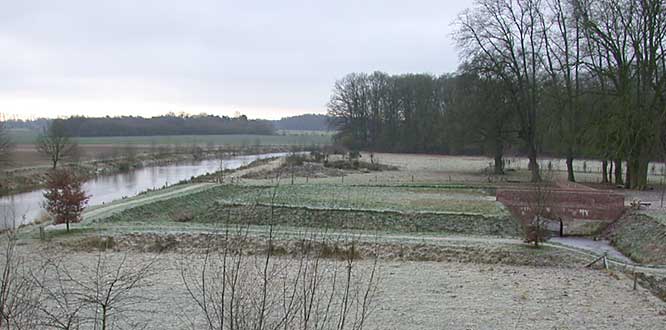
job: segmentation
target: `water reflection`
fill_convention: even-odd
[[[141,192],[175,184],[183,180],[187,180],[192,177],[214,172],[221,168],[230,169],[235,169],[248,164],[254,160],[287,155],[283,153],[273,153],[257,155],[236,156],[230,159],[218,160],[208,160],[174,164],[162,166],[148,167],[110,176],[102,176],[89,181],[84,184],[85,191],[92,196],[88,205],[99,205],[126,197],[134,196]],[[13,195],[0,198],[0,226],[6,228],[13,224],[28,223],[36,220],[45,212],[42,206],[43,202],[43,190]]]

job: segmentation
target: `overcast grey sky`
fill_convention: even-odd
[[[412,0],[258,1],[186,0],[119,0],[107,1],[85,0],[0,0],[0,113],[26,116],[100,115],[157,115],[169,112],[207,113],[230,115],[238,111],[252,118],[275,118],[304,113],[323,113],[335,80],[350,72],[368,72],[379,70],[391,73],[422,72],[438,74],[455,70],[458,64],[458,56],[451,37],[452,21],[472,1]]]

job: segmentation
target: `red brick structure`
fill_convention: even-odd
[[[624,196],[620,194],[598,190],[580,185],[568,184],[558,184],[541,191],[546,209],[546,217],[550,220],[547,225],[549,230],[557,232],[562,230],[564,235],[591,235],[603,229],[609,224],[620,218],[624,211]],[[503,204],[519,219],[525,224],[529,223],[534,219],[537,194],[535,189],[530,186],[498,188],[495,199]]]

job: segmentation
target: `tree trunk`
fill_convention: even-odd
[[[608,162],[607,160],[603,160],[602,163],[602,182],[603,184],[607,184],[609,183],[608,174]]]
[[[535,233],[534,238],[535,236],[535,241],[534,241],[536,249],[537,248],[539,248],[540,232],[540,218],[537,214],[536,218]]]
[[[573,156],[569,155],[571,156],[567,156],[566,161],[567,170],[568,176],[568,181],[571,182],[576,182],[575,179],[573,164]]]
[[[647,187],[647,179],[649,163],[648,159],[645,157],[636,157],[628,160],[627,177],[627,182],[625,182],[625,187],[636,190],[645,190]]]
[[[623,185],[623,176],[622,178],[623,173],[622,164],[622,160],[614,160],[615,168],[614,174],[615,178],[615,184],[618,185]]]
[[[614,168],[613,161],[609,161],[608,180],[611,185],[613,182],[613,174]]]
[[[66,222],[66,231],[69,232],[70,230],[70,224],[68,219]]]
[[[503,144],[501,141],[497,141],[495,145],[494,166],[494,173],[498,175],[502,175],[504,174],[503,153]]]
[[[108,307],[104,306],[102,308],[102,322],[101,329],[99,330],[106,330],[107,326],[107,308]]]
[[[528,157],[529,159],[529,164],[528,166],[531,172],[531,182],[540,182],[541,180],[540,172],[539,167],[537,160],[537,154],[536,147],[532,145],[530,148]]]

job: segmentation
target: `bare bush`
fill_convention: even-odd
[[[39,292],[32,280],[26,258],[21,255],[17,250],[17,239],[15,230],[7,230],[1,239],[3,244],[2,255],[0,258],[1,271],[0,278],[0,329],[34,329],[35,323]]]
[[[71,280],[68,271],[63,265],[63,258],[52,258],[44,261],[44,265],[38,272],[34,272],[32,277],[35,284],[40,290],[40,303],[38,306],[39,313],[37,323],[42,327],[65,330],[78,329],[84,324],[84,311],[85,305],[81,300],[76,293],[75,283]]]
[[[540,171],[542,180],[537,182],[532,183],[531,195],[528,199],[528,206],[533,214],[534,216],[530,223],[526,224],[525,231],[526,241],[534,243],[535,247],[539,247],[540,242],[544,241],[548,238],[547,231],[547,225],[552,214],[551,209],[553,201],[553,176],[552,171]]]
[[[355,241],[327,240],[315,234],[305,234],[295,250],[291,252],[274,247],[272,227],[270,227],[264,253],[255,254],[247,249],[248,244],[247,229],[240,227],[232,233],[225,231],[223,242],[217,246],[209,248],[201,260],[188,256],[180,263],[181,277],[189,295],[199,309],[199,320],[192,320],[195,327],[200,329],[202,322],[209,329],[362,329],[371,311],[378,283],[376,259],[371,265],[359,266],[359,256]],[[279,255],[288,253],[292,254],[286,258]]]
[[[59,329],[70,329],[89,328],[103,330],[120,327],[139,328],[146,325],[133,321],[131,314],[142,314],[151,312],[141,308],[148,300],[143,290],[152,286],[151,278],[156,274],[156,259],[141,265],[136,265],[129,262],[126,254],[119,258],[100,252],[93,266],[75,265],[65,262],[63,257],[55,257],[46,261],[43,271],[34,275],[34,282],[40,288],[42,301],[39,305],[39,324],[45,327]]]

